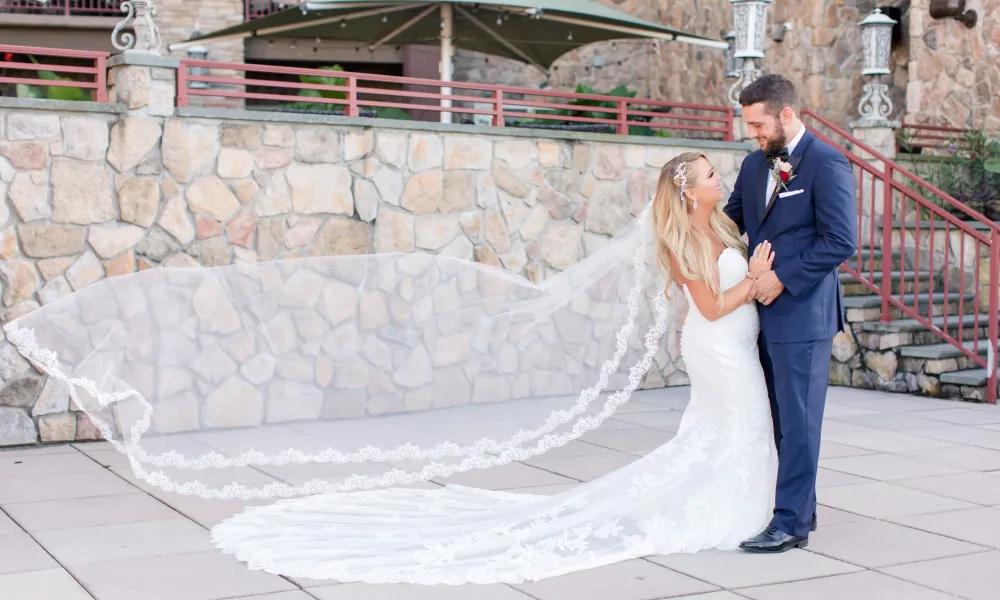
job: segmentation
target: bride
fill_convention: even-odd
[[[210,499],[305,496],[247,509],[211,529],[215,545],[256,569],[286,576],[374,583],[459,584],[533,581],[649,555],[735,548],[770,522],[778,462],[765,383],[757,352],[758,314],[749,297],[753,278],[770,269],[773,255],[765,244],[748,259],[735,225],[721,212],[722,181],[703,154],[684,153],[663,166],[652,205],[605,248],[537,286],[498,270],[440,257],[393,255],[330,258],[189,270],[158,269],[102,282],[7,325],[8,338],[38,367],[69,386],[74,401],[129,460],[137,477],[163,489]],[[626,467],[553,496],[488,491],[452,485],[427,490],[422,481],[531,458],[597,428],[665,360],[658,344],[669,328],[667,284],[678,284],[690,306],[680,332],[681,353],[691,382],[691,397],[675,439]]]

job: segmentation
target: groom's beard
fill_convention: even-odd
[[[788,140],[782,124],[778,121],[776,124],[776,132],[774,136],[766,139],[766,142],[763,148],[765,154],[774,154],[780,151],[788,145]]]

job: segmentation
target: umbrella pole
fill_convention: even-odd
[[[452,82],[453,72],[453,63],[452,58],[454,27],[454,9],[452,3],[441,3],[441,29],[440,48],[441,52],[440,71],[440,79],[445,82]],[[442,109],[440,113],[440,123],[452,123],[452,113]],[[452,100],[442,98],[440,104],[442,108],[452,107]],[[450,96],[453,88],[447,87],[441,87],[441,93],[445,96]]]

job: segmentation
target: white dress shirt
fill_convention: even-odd
[[[771,173],[771,168],[768,163],[768,171],[765,200],[766,204],[770,203],[774,191],[776,187],[777,183]],[[806,130],[804,125],[802,125],[797,135],[790,141],[786,147],[790,157],[799,142],[800,142]]]

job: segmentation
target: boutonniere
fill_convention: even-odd
[[[793,166],[789,163],[779,158],[775,160],[771,173],[775,180],[783,190],[787,191],[787,186],[796,176],[793,172]]]

